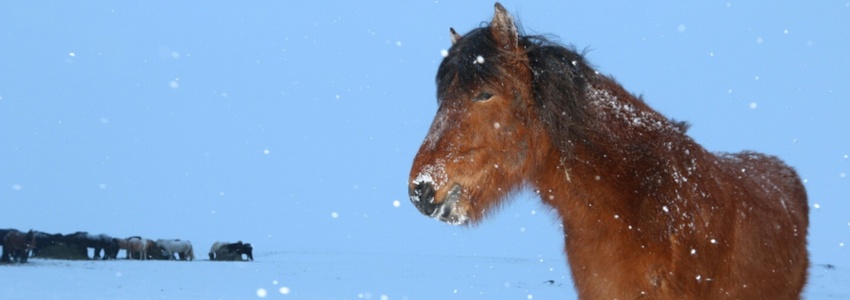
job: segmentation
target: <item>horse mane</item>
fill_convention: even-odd
[[[596,150],[601,145],[595,145],[592,136],[606,135],[598,131],[598,121],[591,117],[587,110],[589,105],[588,88],[593,82],[604,81],[615,85],[619,85],[612,77],[599,74],[585,58],[586,51],[577,51],[574,46],[565,46],[545,36],[539,35],[526,35],[520,30],[517,41],[522,52],[518,53],[509,52],[498,46],[488,23],[484,23],[479,27],[474,29],[455,42],[439,66],[436,78],[438,103],[450,96],[451,92],[464,91],[453,87],[474,87],[491,84],[497,84],[507,78],[502,77],[506,72],[501,66],[516,64],[523,64],[531,70],[531,91],[536,112],[548,132],[553,143],[564,158],[572,158],[575,153],[573,148],[578,142]],[[684,134],[691,125],[687,122],[664,118],[670,128]],[[646,106],[641,96],[629,94],[636,101]],[[479,57],[484,58],[484,63],[477,63]]]
[[[585,61],[583,53],[579,53],[572,47],[566,47],[541,36],[520,36],[520,45],[526,49],[528,57],[528,63],[533,75],[532,82],[535,108],[539,117],[546,126],[553,143],[564,156],[573,154],[572,147],[576,141],[588,142],[586,137],[590,119],[587,113],[586,89],[590,80],[596,73],[590,65]]]

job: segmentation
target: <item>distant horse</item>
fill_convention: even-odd
[[[15,261],[21,263],[26,263],[29,256],[29,251],[36,247],[36,240],[34,236],[34,232],[31,230],[25,234],[15,229],[10,229],[5,235],[3,239],[3,250],[2,257],[0,257],[0,261],[7,262]]]
[[[148,260],[148,251],[154,249],[155,245],[153,241],[149,239],[146,239],[136,236],[122,240],[123,241],[118,241],[119,249],[122,245],[126,249],[127,259],[132,259],[136,257],[135,253],[138,253],[138,260]]]
[[[167,256],[169,260],[177,260],[173,254],[178,254],[180,260],[194,260],[194,254],[192,244],[188,241],[181,240],[177,239],[168,240],[164,239],[158,239],[155,243],[159,248],[163,255]]]
[[[4,244],[5,237],[8,232],[12,230],[13,229],[0,229],[0,245],[1,247],[3,243]],[[6,248],[3,248],[2,253],[1,255],[0,253],[0,261],[3,258],[7,257],[7,255]]]
[[[226,261],[243,260],[242,255],[245,254],[248,260],[253,261],[253,254],[252,256],[253,246],[249,243],[243,243],[242,241],[238,241],[235,243],[220,242],[216,241],[211,247],[209,254],[210,260],[224,260]]]
[[[6,234],[10,231],[14,229],[12,229],[0,229],[0,245],[2,245],[2,242],[4,241]]]
[[[34,231],[33,233],[38,247],[32,249],[31,255],[36,258],[42,250],[49,247],[57,245],[61,245],[65,243],[65,237],[61,234],[51,234],[39,231]]]
[[[501,204],[506,197],[527,186],[560,215],[565,235],[565,250],[580,299],[798,299],[805,284],[809,262],[806,246],[808,211],[806,191],[796,171],[773,156],[750,152],[731,154],[709,152],[684,133],[686,126],[666,118],[610,78],[595,72],[579,53],[537,36],[522,35],[506,10],[497,3],[492,22],[461,36],[451,29],[452,46],[440,65],[436,77],[438,110],[428,133],[413,162],[409,184],[409,198],[422,214],[456,225],[475,224]]]
[[[93,248],[93,259],[101,259],[101,250],[103,250],[104,254],[102,259],[116,259],[119,249],[117,242],[116,243],[110,235],[102,234],[94,235],[84,231],[79,231],[65,236],[65,240],[69,243],[78,245],[85,251],[84,255],[88,256],[87,248]]]
[[[97,241],[99,244],[101,249],[103,249],[103,260],[112,259],[117,259],[118,253],[120,249],[118,244],[116,240],[112,237],[106,234],[100,234],[95,236],[92,236],[93,240]],[[96,248],[95,255],[99,254]]]
[[[216,252],[217,252],[225,245],[229,243],[225,242],[215,241],[217,242],[214,242],[210,249],[208,254],[210,260],[216,260]]]
[[[128,249],[129,244],[128,239],[117,238],[113,238],[114,242],[118,245],[119,253],[120,251],[121,250],[125,250],[126,254],[126,259],[130,259],[130,252]]]

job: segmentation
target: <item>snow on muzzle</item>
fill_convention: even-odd
[[[453,225],[464,225],[468,220],[465,210],[461,208],[458,202],[462,193],[462,187],[458,184],[454,184],[448,192],[444,200],[438,203],[435,198],[436,190],[432,181],[419,181],[410,187],[409,194],[411,201],[421,213],[425,215]]]

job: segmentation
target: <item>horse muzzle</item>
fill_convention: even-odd
[[[432,182],[428,181],[415,183],[409,189],[409,196],[411,201],[422,214],[452,225],[462,225],[468,223],[468,217],[465,210],[460,206],[458,202],[462,193],[462,187],[458,184],[454,184],[448,192],[443,201],[437,202],[435,197],[436,191]]]

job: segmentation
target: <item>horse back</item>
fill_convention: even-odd
[[[775,157],[753,152],[742,152],[733,154],[718,154],[718,163],[724,171],[718,177],[729,188],[732,211],[726,211],[727,217],[732,220],[730,236],[723,238],[724,242],[731,246],[730,259],[734,272],[720,281],[728,281],[722,286],[727,286],[743,298],[756,299],[782,299],[798,297],[804,285],[808,266],[808,253],[806,247],[806,240],[808,224],[808,204],[805,188],[796,171]],[[747,292],[758,292],[762,294],[750,295]],[[776,294],[766,296],[765,292]]]
[[[739,196],[740,212],[744,218],[748,216],[756,218],[763,217],[769,218],[760,221],[768,222],[772,219],[780,219],[776,222],[788,221],[788,225],[795,225],[804,230],[808,227],[808,202],[805,187],[796,171],[776,157],[754,152],[747,151],[733,154],[722,154],[718,156],[720,162],[725,165],[725,172],[728,178],[739,182],[738,187],[733,189]]]
[[[210,249],[209,253],[213,253],[215,252],[224,245],[227,243],[223,242],[217,241],[215,242],[214,242]]]
[[[24,243],[24,235],[20,231],[12,229],[7,232],[4,237],[2,243],[3,241],[4,248],[15,249]]]

